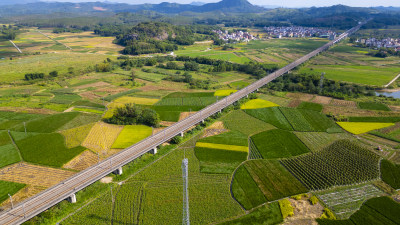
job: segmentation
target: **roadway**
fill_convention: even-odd
[[[49,208],[66,199],[78,191],[88,186],[106,176],[114,171],[146,153],[193,126],[201,122],[205,119],[251,93],[256,91],[260,88],[278,77],[283,75],[311,58],[328,49],[333,45],[345,38],[350,34],[356,32],[366,21],[340,35],[334,40],[313,51],[271,74],[234,93],[207,107],[185,119],[163,130],[163,131],[151,136],[132,146],[127,148],[103,161],[80,172],[60,183],[14,206],[14,208],[0,213],[0,224],[5,225],[20,224],[39,214]]]

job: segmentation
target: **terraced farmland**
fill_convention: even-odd
[[[296,157],[281,160],[282,164],[303,183],[304,183],[309,190],[320,190],[335,186],[354,184],[377,179],[379,176],[379,156],[366,149],[364,149],[353,143],[348,140],[340,140],[321,151]]]

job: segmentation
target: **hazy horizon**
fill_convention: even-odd
[[[373,0],[355,1],[333,0],[311,0],[307,1],[293,0],[288,0],[284,1],[278,0],[271,0],[267,1],[261,0],[249,0],[252,4],[259,5],[277,6],[284,7],[310,7],[314,6],[318,7],[329,6],[340,4],[356,7],[366,7],[383,6],[387,6],[400,7],[400,1],[396,0],[389,0],[379,1]],[[148,3],[157,4],[163,2],[172,2],[184,4],[188,4],[192,2],[203,2],[205,3],[218,2],[218,0],[106,0],[106,2],[126,3],[131,4],[139,4]],[[103,0],[43,0],[41,1],[62,2],[98,2],[96,1],[104,2]]]

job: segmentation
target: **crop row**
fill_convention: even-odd
[[[347,185],[364,182],[375,179],[379,177],[379,156],[371,152],[356,145],[348,140],[340,140],[329,146],[322,151],[304,155],[293,158],[281,160],[282,164],[304,184],[311,190],[319,190],[328,188],[334,186]]]

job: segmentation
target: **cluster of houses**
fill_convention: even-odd
[[[218,34],[220,39],[221,39],[227,42],[231,40],[239,42],[247,42],[251,40],[256,40],[257,38],[248,32],[239,31],[229,32],[227,30],[223,31],[219,30],[214,30],[214,32]]]
[[[379,39],[375,38],[371,38],[365,39],[366,38],[356,39],[355,43],[358,43],[364,45],[368,47],[372,47],[377,49],[382,48],[393,48],[397,51],[400,51],[400,39],[389,38]]]
[[[294,38],[313,37],[317,37],[328,38],[332,40],[336,37],[336,32],[335,32],[331,30],[318,28],[310,27],[293,26],[287,27],[279,27],[272,26],[268,27],[264,27],[264,30],[267,32],[268,36],[275,38],[281,38],[285,37]]]

